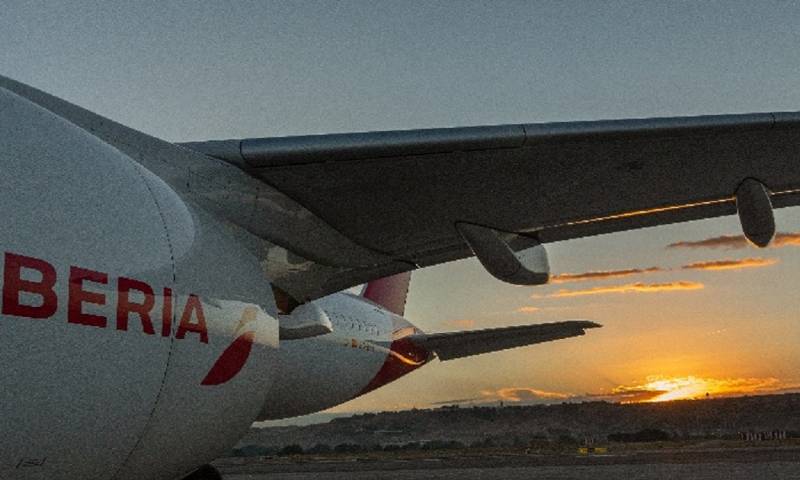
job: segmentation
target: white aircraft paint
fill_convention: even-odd
[[[278,338],[276,311],[269,287],[255,259],[224,225],[181,199],[169,187],[129,158],[85,131],[15,95],[0,89],[0,182],[0,200],[6,216],[0,230],[3,279],[3,312],[0,321],[0,377],[3,418],[0,434],[0,479],[92,479],[175,479],[225,451],[245,431],[261,409],[272,381]],[[253,331],[252,349],[241,372],[220,385],[200,385],[212,367],[237,337],[247,331]],[[128,313],[127,331],[117,326],[121,276],[144,284],[153,290],[150,322],[142,321],[138,313]],[[198,307],[204,313],[207,344],[198,331],[179,331],[189,298],[197,299],[187,316],[189,327],[198,329]],[[172,313],[163,321],[164,288],[172,290]],[[44,318],[31,318],[19,309],[26,307],[44,315],[51,305],[56,308]],[[128,295],[129,302],[145,303],[147,294],[136,289]],[[47,268],[54,270],[56,282],[50,289],[43,287]],[[245,311],[253,312],[251,321],[237,329]],[[26,263],[14,278],[13,264],[21,259]],[[49,293],[40,295],[25,284]]]

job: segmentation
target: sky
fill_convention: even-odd
[[[800,29],[800,8],[792,2],[466,2],[78,2],[18,2],[5,5],[0,20],[0,72],[130,126],[171,141],[496,124],[771,111],[800,110]],[[509,286],[494,280],[472,259],[417,271],[413,278],[406,316],[427,332],[586,318],[605,325],[583,337],[451,362],[436,362],[384,388],[332,410],[338,412],[429,407],[447,403],[532,402],[604,398],[631,401],[794,390],[800,387],[799,244],[800,208],[775,212],[781,241],[764,251],[743,245],[735,216],[562,242],[548,246],[555,283],[538,287]]]

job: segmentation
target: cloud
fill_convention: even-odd
[[[485,390],[480,393],[484,400],[499,400],[513,402],[527,402],[547,400],[565,400],[571,398],[571,394],[547,391],[528,387],[508,387],[495,390]]]
[[[432,405],[446,405],[461,404],[482,405],[491,404],[499,401],[526,404],[548,404],[566,402],[605,401],[617,403],[644,403],[706,398],[706,394],[714,398],[750,395],[787,393],[800,391],[800,384],[791,384],[774,377],[736,377],[720,378],[693,376],[673,377],[654,375],[646,377],[644,382],[614,387],[610,392],[576,394],[543,390],[531,387],[507,387],[481,391],[478,397],[464,398],[433,403]]]
[[[523,306],[514,310],[515,313],[533,313],[539,311],[540,309],[539,307],[529,306]]]
[[[554,275],[550,278],[551,283],[558,283],[575,282],[591,280],[597,280],[622,277],[627,276],[660,272],[665,271],[660,267],[641,268],[614,270],[610,270],[592,271],[580,273],[566,273]]]
[[[654,293],[674,291],[686,291],[704,289],[704,284],[697,282],[683,281],[647,284],[643,283],[635,283],[611,286],[604,286],[578,290],[572,290],[562,289],[545,296],[549,298],[560,298],[593,295],[612,294],[643,293]]]
[[[668,272],[676,270],[676,269],[654,266],[647,268],[635,268],[615,270],[607,270],[591,271],[579,273],[564,273],[551,276],[550,281],[553,284],[607,279],[646,274]],[[727,270],[768,266],[777,263],[778,259],[758,258],[747,258],[745,259],[729,259],[698,262],[682,266],[681,269],[686,270]],[[609,293],[607,292],[597,292],[600,293]]]
[[[448,406],[450,405],[467,404],[486,401],[484,397],[471,397],[473,398],[468,398],[452,399],[440,401],[432,402],[429,404],[432,406],[440,406],[444,405]]]
[[[793,246],[800,246],[800,233],[777,233],[771,245],[776,247]]]
[[[659,390],[651,390],[640,388],[617,387],[611,394],[607,394],[591,395],[594,397],[621,403],[641,403],[654,401],[654,399],[668,392]]]
[[[743,235],[732,236],[726,235],[715,237],[697,241],[682,241],[669,244],[666,248],[671,249],[678,248],[697,249],[701,248],[722,249],[737,249],[746,248],[749,244]]]
[[[670,244],[665,248],[675,248],[698,249],[704,248],[715,249],[740,249],[747,248],[750,244],[743,235],[721,235],[723,236],[713,237],[697,241],[681,241]],[[778,232],[770,245],[770,246],[775,247],[796,246],[800,246],[800,233]]]
[[[722,270],[730,270],[748,268],[753,268],[769,266],[778,263],[778,260],[773,258],[747,258],[743,259],[734,259],[698,262],[682,266],[681,268],[685,270],[711,270],[715,271]]]
[[[703,398],[707,394],[715,397],[773,393],[795,389],[799,386],[787,384],[774,377],[707,378],[694,376],[676,377],[648,376],[644,384],[636,385],[622,385],[614,388],[608,397],[614,397],[622,403],[657,402],[673,400]]]

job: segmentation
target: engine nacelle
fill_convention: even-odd
[[[337,293],[314,301],[313,304],[325,314],[332,324],[332,332],[314,337],[281,342],[276,379],[259,418],[263,420],[278,419],[314,413],[343,403],[389,383],[422,366],[433,358],[431,353],[404,340],[406,336],[420,331],[405,319],[360,297],[347,293]]]
[[[277,313],[268,283],[255,258],[242,247],[236,230],[224,227],[214,218],[184,201],[166,184],[130,158],[80,128],[10,92],[0,89],[0,200],[4,221],[0,229],[0,270],[2,277],[0,332],[0,403],[4,407],[0,440],[0,478],[173,479],[218,456],[236,442],[261,410],[273,379],[278,343]]]

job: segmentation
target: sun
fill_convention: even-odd
[[[775,377],[757,378],[712,378],[689,375],[680,377],[648,376],[645,383],[638,385],[616,387],[613,392],[623,398],[622,403],[647,403],[706,398],[710,396],[730,396],[763,393],[771,393],[787,386]]]
[[[648,390],[658,392],[663,392],[643,402],[662,402],[666,401],[697,398],[712,393],[709,391],[711,386],[705,379],[692,376],[679,378],[661,379],[648,382],[644,387]]]

